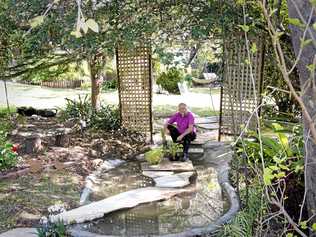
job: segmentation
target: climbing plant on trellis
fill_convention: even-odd
[[[249,121],[248,128],[256,129],[257,124],[255,116],[251,116],[256,107],[258,106],[261,101],[261,89],[263,65],[263,41],[256,38],[250,41],[256,45],[256,50],[250,53],[250,61],[249,63],[247,52],[245,39],[242,34],[231,38],[232,39],[224,41],[224,51],[223,58],[224,62],[223,85],[221,91],[220,122],[220,135],[222,134],[235,135],[240,133],[243,126]],[[251,66],[252,68],[252,76],[251,73]]]
[[[124,47],[118,47],[116,56],[117,64],[117,72],[118,76],[120,109],[121,115],[122,126],[130,130],[140,132],[146,135],[151,139],[152,137],[152,103],[151,58],[151,48],[143,45],[144,46],[139,46],[132,49],[128,49]]]

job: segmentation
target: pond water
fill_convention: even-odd
[[[193,227],[199,227],[204,226],[212,222],[222,214],[225,204],[222,198],[221,190],[217,180],[217,176],[216,172],[213,168],[202,162],[193,162],[197,172],[196,177],[191,185],[195,191],[192,193],[175,197],[165,201],[144,204],[131,209],[114,212],[106,215],[101,219],[80,225],[79,228],[97,234],[123,236],[144,236],[159,235],[182,232]],[[102,175],[102,182],[99,187],[99,191],[94,194],[91,199],[95,201],[132,189],[154,185],[153,181],[149,178],[142,175],[139,163],[129,162]]]

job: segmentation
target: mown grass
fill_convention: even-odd
[[[154,118],[163,117],[167,117],[171,115],[177,111],[178,110],[177,106],[164,105],[160,105],[158,106],[154,106],[153,110],[153,114]],[[220,115],[219,114],[219,111],[215,111],[210,109],[211,108],[204,107],[206,108],[190,107],[190,110],[197,115],[201,117],[216,116]]]

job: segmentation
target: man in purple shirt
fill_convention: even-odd
[[[194,117],[192,113],[188,111],[187,106],[186,104],[182,103],[180,103],[178,107],[178,112],[171,116],[167,122],[164,126],[165,133],[170,135],[172,138],[173,142],[177,142],[183,144],[183,153],[184,155],[182,161],[187,161],[188,159],[188,153],[189,147],[191,143],[196,137],[196,129],[194,126]],[[175,122],[176,126],[173,125]]]

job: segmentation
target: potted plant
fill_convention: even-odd
[[[145,157],[146,161],[150,163],[152,165],[156,165],[160,163],[164,156],[164,152],[162,148],[158,147],[160,148],[155,148],[145,153]]]

